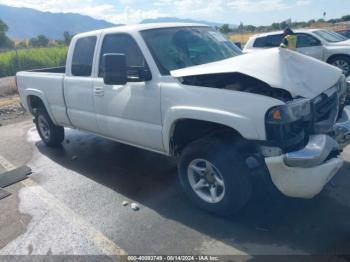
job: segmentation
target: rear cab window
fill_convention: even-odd
[[[74,48],[72,60],[71,73],[74,76],[86,77],[91,76],[92,72],[93,61],[95,48],[97,40],[97,36],[91,36],[87,37],[84,37],[77,40]]]

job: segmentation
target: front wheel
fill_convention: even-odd
[[[203,209],[215,214],[227,216],[238,212],[248,201],[251,195],[252,188],[249,177],[249,171],[240,155],[236,151],[233,144],[214,139],[202,139],[191,144],[184,150],[180,158],[179,165],[179,175],[181,183],[185,191],[191,200]]]
[[[343,73],[345,76],[349,76],[350,74],[350,58],[345,56],[338,56],[333,58],[328,62],[331,64],[337,67],[343,71]]]
[[[35,115],[35,119],[34,121],[36,125],[37,130],[43,142],[48,146],[52,147],[56,147],[60,145],[63,141],[64,139],[64,128],[60,126],[56,126],[52,121],[46,110],[43,108],[38,108],[36,111]]]

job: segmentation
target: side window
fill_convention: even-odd
[[[75,45],[72,61],[72,67],[71,71],[72,75],[77,76],[91,76],[92,70],[92,66],[94,54],[95,47],[97,39],[95,36],[90,36],[92,37],[87,37],[78,39]]]
[[[139,47],[134,39],[130,35],[126,34],[111,34],[105,36],[102,45],[99,66],[99,77],[102,77],[104,72],[103,73],[102,63],[103,55],[109,53],[120,53],[126,55],[126,61],[128,69],[128,75],[133,75],[132,68],[138,68],[146,66],[146,62],[144,57]]]
[[[297,34],[297,48],[311,47],[315,46],[319,46],[321,44],[319,40],[312,36],[307,34]]]
[[[253,47],[261,48],[266,47],[266,37],[259,37],[261,38],[256,38],[256,40],[254,42]]]
[[[279,35],[270,35],[266,37],[266,47],[279,47],[282,42],[283,38],[283,35],[281,34],[277,34]]]

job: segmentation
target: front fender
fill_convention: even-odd
[[[169,142],[174,131],[175,125],[178,120],[187,119],[200,120],[220,124],[232,128],[239,133],[246,139],[257,140],[261,139],[253,122],[245,116],[226,111],[215,109],[197,107],[189,106],[175,106],[170,108],[169,108],[165,114],[163,128],[163,134],[164,148],[166,153],[170,153],[170,147]]]

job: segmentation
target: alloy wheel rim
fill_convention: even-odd
[[[341,69],[346,76],[349,72],[350,66],[348,62],[342,59],[341,59],[334,61],[332,64],[337,67]]]
[[[40,132],[45,139],[48,140],[49,140],[50,136],[50,131],[48,123],[44,117],[40,115],[38,118],[38,126],[40,130]]]
[[[189,164],[188,169],[188,179],[193,191],[199,197],[204,201],[208,203],[218,203],[224,198],[225,194],[225,185],[224,180],[221,174],[216,167],[212,163],[207,160],[203,159],[195,159]]]

